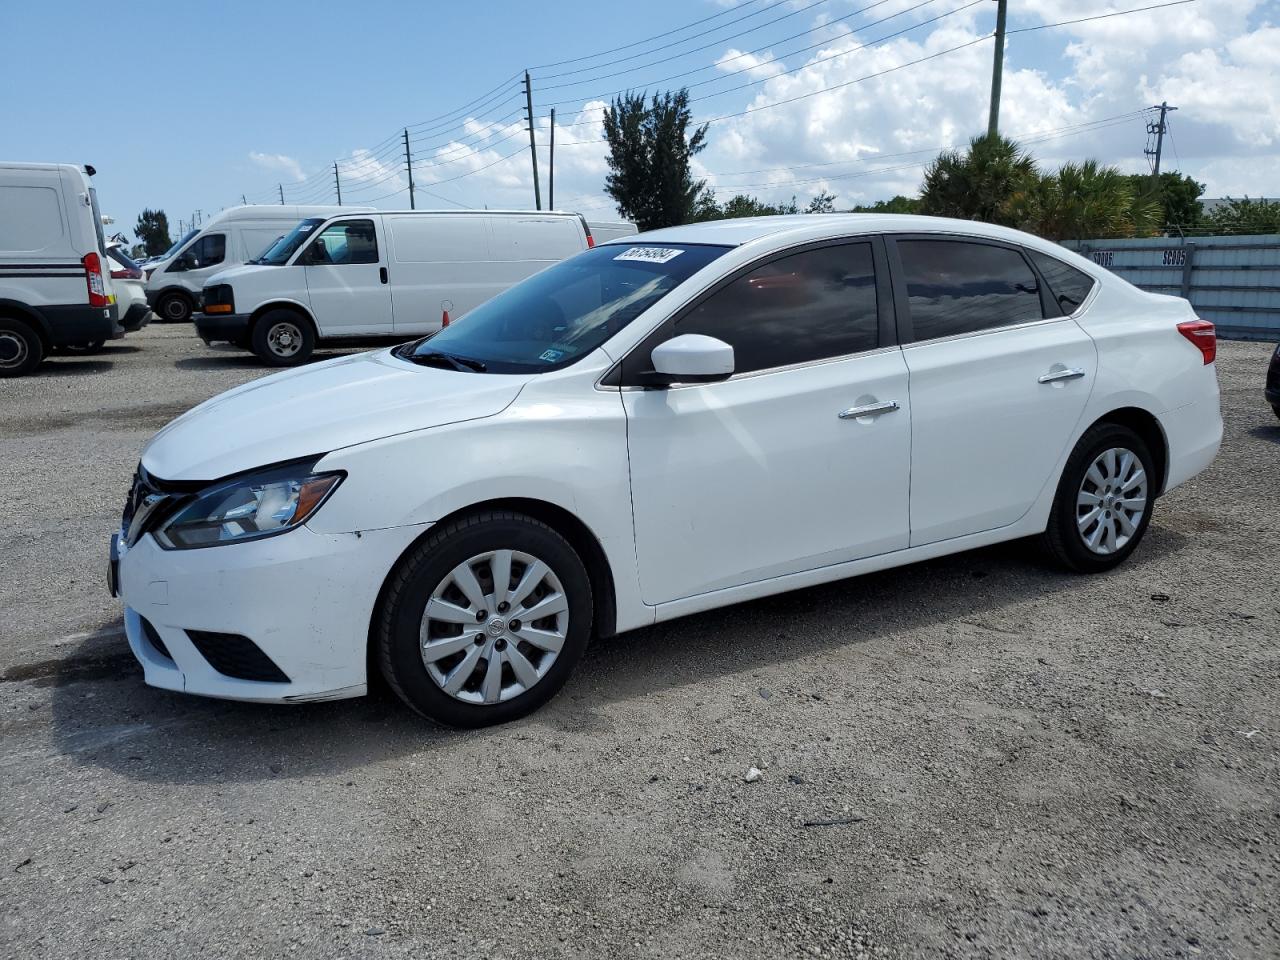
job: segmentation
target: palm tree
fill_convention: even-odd
[[[1132,236],[1151,233],[1159,223],[1162,213],[1159,201],[1149,196],[1136,194],[1131,179],[1114,167],[1101,165],[1094,159],[1077,163],[1069,162],[1062,165],[1057,172],[1038,177],[1010,196],[1006,208],[1010,223],[1048,239],[1080,241],[1091,238]]]
[[[947,151],[939,155],[926,169],[920,202],[920,213],[1012,225],[1008,208],[1008,199],[1038,176],[1034,160],[1015,142],[1004,137],[983,135],[972,139],[967,152]]]

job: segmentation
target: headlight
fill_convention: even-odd
[[[161,546],[173,549],[197,548],[264,538],[288,531],[302,524],[314,513],[345,476],[340,473],[317,474],[312,472],[314,462],[281,466],[221,483],[199,493],[154,532]]]

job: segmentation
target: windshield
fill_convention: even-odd
[[[159,257],[152,259],[159,260],[167,259],[173,255],[190,240],[197,235],[199,229],[192,229],[185,234],[182,238],[177,241],[164,253]]]
[[[317,226],[325,222],[324,218],[311,218],[303,220],[290,232],[277,240],[252,263],[271,265],[284,265],[297,250],[308,238]]]
[[[702,245],[615,244],[596,247],[546,269],[499,294],[432,336],[400,348],[398,354],[405,359],[420,361],[446,356],[475,369],[496,373],[544,372],[568,366],[606,341],[695,272],[728,251],[729,247]]]

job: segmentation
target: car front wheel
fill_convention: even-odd
[[[309,359],[314,349],[315,336],[307,320],[291,310],[273,310],[264,315],[254,326],[251,337],[253,352],[264,362],[272,366],[282,367],[300,365]]]
[[[1125,560],[1137,547],[1149,524],[1159,483],[1151,454],[1143,440],[1132,429],[1116,424],[1098,424],[1087,431],[1069,457],[1061,479],[1043,541],[1048,553],[1061,565],[1078,572],[1089,573],[1110,570]]]
[[[489,512],[455,521],[435,530],[411,551],[391,578],[383,604],[376,639],[379,664],[390,685],[407,704],[424,716],[455,727],[477,727],[514,720],[540,707],[560,689],[582,655],[591,631],[593,607],[590,579],[578,554],[564,538],[542,522],[517,513]]]

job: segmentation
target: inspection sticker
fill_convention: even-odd
[[[617,261],[639,261],[656,263],[660,264],[668,262],[684,252],[680,249],[653,247],[631,247],[613,259]]]

